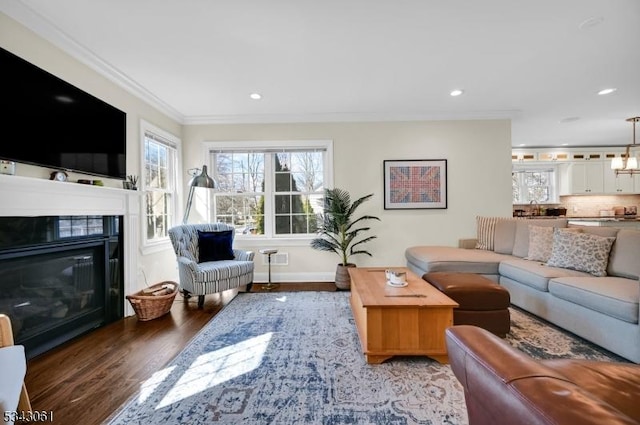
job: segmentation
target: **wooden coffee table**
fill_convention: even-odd
[[[453,325],[453,308],[458,307],[457,303],[407,269],[394,267],[395,271],[406,271],[408,286],[401,288],[390,287],[386,282],[384,268],[352,268],[348,269],[351,279],[351,293],[350,302],[360,340],[367,362],[378,364],[394,356],[403,355],[419,355],[428,356],[442,363],[448,363],[445,336],[445,329]]]

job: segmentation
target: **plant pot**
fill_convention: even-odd
[[[337,288],[343,290],[350,290],[350,276],[348,272],[348,268],[356,267],[355,264],[350,263],[346,265],[338,264],[337,266],[335,278],[335,283]]]

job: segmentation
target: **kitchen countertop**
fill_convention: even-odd
[[[614,221],[618,222],[633,221],[640,221],[640,219],[636,216],[623,217],[621,216],[599,216],[595,217],[565,217],[570,220],[581,221]]]
[[[624,216],[536,216],[527,215],[519,218],[534,219],[550,219],[565,218],[569,220],[576,221],[618,221],[622,222],[631,221],[640,221],[640,217],[634,216],[622,217]]]

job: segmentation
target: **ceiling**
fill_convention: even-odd
[[[2,0],[0,10],[183,123],[239,123],[512,118],[512,146],[557,146],[622,145],[631,143],[632,128],[625,118],[640,115],[640,0],[270,0]],[[598,90],[612,87],[618,90],[608,95],[597,95]],[[464,89],[462,96],[451,97],[450,90]],[[263,99],[251,100],[250,93],[260,93]]]

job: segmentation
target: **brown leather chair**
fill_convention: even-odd
[[[640,424],[640,365],[599,361],[577,360],[535,360],[484,329],[474,326],[463,325],[450,327],[446,332],[446,340],[451,368],[463,387],[470,425],[492,425],[496,424],[523,425],[592,425]]]

